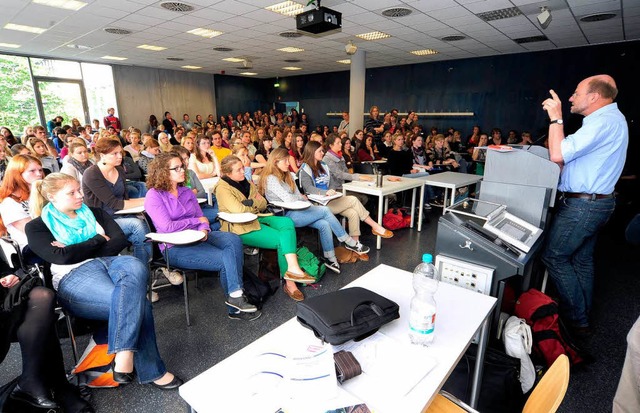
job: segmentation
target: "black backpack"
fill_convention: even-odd
[[[279,280],[267,281],[262,280],[252,271],[245,267],[243,270],[243,287],[244,293],[248,301],[259,309],[261,309],[269,297],[273,295],[278,290]]]

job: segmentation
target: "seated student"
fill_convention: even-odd
[[[118,255],[128,244],[123,232],[107,212],[97,208],[90,208],[83,204],[83,197],[80,185],[75,179],[65,174],[55,173],[35,183],[37,190],[33,192],[31,199],[31,211],[36,218],[27,225],[26,231],[29,242],[34,252],[51,265],[52,284],[58,293],[58,301],[74,315],[89,319],[108,320],[108,354],[116,354],[112,364],[114,381],[123,384],[131,383],[135,374],[141,384],[150,383],[161,389],[176,389],[184,382],[167,371],[160,357],[155,339],[155,329],[151,304],[146,298],[148,279],[147,264],[132,256]]]
[[[301,186],[306,194],[326,195],[329,196],[336,194],[335,185],[333,175],[326,163],[322,161],[324,154],[324,150],[319,143],[312,141],[306,145],[303,155],[303,163],[299,172],[298,177]],[[339,214],[347,218],[349,226],[349,234],[354,240],[359,241],[360,233],[360,221],[364,222],[371,227],[374,235],[378,235],[384,238],[391,238],[393,233],[375,222],[359,200],[354,196],[349,195],[330,200],[326,206],[330,209],[333,214]]]
[[[329,134],[325,143],[327,150],[323,160],[330,170],[333,180],[333,184],[334,186],[330,189],[341,190],[342,186],[345,181],[355,181],[359,180],[364,181],[369,181],[373,180],[370,176],[350,173],[349,171],[342,153],[342,145],[341,138],[334,134]],[[364,197],[364,202],[366,202],[366,197]]]
[[[488,144],[488,135],[485,133],[481,133],[479,139],[478,144],[473,151],[472,158],[475,164],[475,173],[478,175],[484,175],[484,164],[486,157],[486,148]]]
[[[412,178],[417,178],[429,176],[429,173],[417,167],[423,165],[429,168],[433,165],[428,162],[428,156],[424,157],[426,164],[415,162],[415,153],[413,149],[409,150],[403,150],[405,138],[402,134],[397,134],[393,136],[393,145],[391,149],[387,154],[387,166],[391,175]],[[432,208],[429,205],[428,201],[434,198],[433,189],[429,186],[425,186],[425,195],[427,203],[423,206],[428,210]],[[414,140],[411,146],[419,145],[422,140],[421,135],[414,135]],[[422,158],[418,157],[419,162]]]
[[[177,153],[170,152],[158,156],[150,165],[147,181],[149,191],[145,200],[145,211],[149,214],[158,233],[170,233],[190,229],[205,232],[205,238],[201,241],[186,245],[171,245],[161,246],[169,261],[179,268],[208,271],[218,271],[225,296],[225,302],[228,307],[229,318],[253,320],[261,316],[256,307],[248,302],[243,293],[242,284],[243,253],[241,240],[237,235],[218,231],[211,231],[209,221],[203,214],[194,194],[184,183],[186,175],[183,161]],[[250,316],[240,313],[258,313]]]
[[[148,172],[148,165],[157,155],[161,153],[160,145],[157,140],[150,138],[146,140],[145,149],[141,151],[140,156],[137,163],[143,174],[146,176]]]
[[[126,151],[123,150],[122,165],[125,175],[126,188],[130,199],[139,198],[145,198],[147,191],[146,184],[142,181],[143,175],[141,170],[130,154]]]
[[[366,137],[364,143],[359,145],[359,148],[357,152],[356,157],[359,162],[364,162],[378,160],[380,159],[379,153],[374,145],[373,140],[373,136],[369,134]]]
[[[266,164],[270,154],[274,148],[273,147],[273,139],[270,135],[265,135],[259,144],[259,147],[256,153],[255,158],[255,162],[260,164],[263,166],[256,172],[259,172]]]
[[[56,293],[44,287],[36,286],[28,294],[25,305],[13,307],[10,311],[0,311],[0,331],[2,331],[0,346],[0,363],[4,360],[12,341],[19,341],[22,358],[22,370],[17,383],[10,397],[20,404],[28,404],[34,407],[45,409],[63,408],[66,413],[89,413],[94,411],[90,404],[82,399],[77,388],[67,381],[63,357],[55,328],[57,317],[54,311]],[[21,269],[13,275],[3,262],[0,272],[0,303],[4,301],[6,295],[20,280],[19,276],[25,276]],[[56,397],[50,394],[52,389]]]
[[[456,171],[460,166],[456,160],[455,156],[451,152],[444,144],[444,135],[440,134],[437,134],[433,141],[435,146],[430,150],[426,152],[429,160],[433,165],[435,169],[439,168],[445,171]]]
[[[319,231],[326,267],[339,274],[340,268],[335,253],[332,234],[336,235],[339,241],[344,242],[347,247],[360,254],[367,253],[370,249],[349,236],[342,227],[336,218],[327,207],[319,206],[311,206],[303,210],[285,210],[285,215],[293,220],[296,227],[302,227],[309,226]],[[260,176],[258,188],[265,196],[268,201],[290,202],[303,200],[307,200],[299,191],[289,172],[289,154],[285,148],[277,148],[272,153],[263,172]]]
[[[196,146],[194,152],[190,157],[189,168],[194,171],[199,179],[205,179],[219,176],[219,163],[216,157],[211,155],[209,151],[211,146],[211,139],[205,136],[201,135],[196,138]]]
[[[144,263],[148,263],[151,252],[151,244],[144,241],[149,230],[144,221],[135,215],[115,215],[116,211],[143,205],[144,198],[129,199],[124,176],[124,172],[121,166],[123,154],[122,147],[118,139],[108,138],[100,138],[94,148],[98,160],[97,164],[87,169],[84,174],[82,186],[85,198],[85,202],[88,206],[101,209],[113,217],[133,245],[133,255]],[[164,273],[172,284],[177,285],[182,283],[182,276],[178,273]]]
[[[257,220],[244,223],[233,223],[227,222],[222,225],[222,230],[231,232],[239,235],[244,245],[257,248],[277,249],[277,253],[280,275],[286,281],[284,289],[285,293],[297,302],[303,300],[304,296],[297,286],[295,282],[312,283],[316,280],[304,272],[299,265],[296,253],[296,234],[294,225],[290,218],[270,215],[260,215]],[[265,213],[267,206],[267,201],[258,191],[256,186],[244,176],[244,165],[237,156],[227,156],[223,161],[221,165],[222,178],[218,183],[215,190],[221,212],[234,213]]]
[[[129,153],[135,162],[139,160],[141,153],[144,148],[141,143],[141,139],[139,131],[135,131],[130,133],[129,137],[131,142],[130,144],[125,146],[123,149]]]
[[[347,172],[353,174],[354,172],[354,155],[353,148],[349,139],[345,133],[344,135],[340,137],[342,144],[341,152],[346,166],[347,168]]]
[[[184,186],[188,187],[194,194],[198,198],[208,198],[208,195],[204,187],[193,170],[188,169],[190,153],[187,148],[179,145],[174,145],[173,152],[178,153],[180,156],[186,169]],[[220,223],[218,219],[218,208],[215,195],[212,194],[212,206],[207,203],[201,204],[203,214],[209,221],[211,230],[215,231],[220,229]]]
[[[49,173],[54,172],[58,172],[60,168],[58,163],[54,156],[50,155],[49,149],[46,143],[42,140],[38,138],[32,138],[28,140],[27,146],[31,152],[31,155],[39,159],[42,164],[43,169]]]
[[[39,261],[29,248],[24,228],[31,219],[29,212],[29,198],[31,191],[31,184],[44,176],[42,165],[39,159],[28,155],[15,155],[7,166],[5,175],[0,185],[0,234],[4,235],[8,233],[11,238],[18,243],[25,260],[29,263],[33,263]]]
[[[87,145],[80,142],[73,142],[69,147],[69,155],[67,161],[61,168],[60,172],[64,173],[73,177],[82,184],[82,176],[87,169],[93,165],[93,163],[89,158]]]

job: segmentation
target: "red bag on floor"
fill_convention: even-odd
[[[384,214],[383,219],[383,226],[388,229],[392,231],[404,228],[410,227],[411,219],[410,215],[405,213],[399,208],[391,208]]]
[[[537,354],[543,358],[546,362],[547,366],[551,366],[558,356],[566,353],[572,365],[576,365],[585,361],[579,350],[572,342],[570,338],[561,326],[561,324],[558,313],[558,307],[557,303],[544,293],[534,289],[530,289],[519,297],[515,305],[515,315],[526,320],[532,329],[534,348]]]

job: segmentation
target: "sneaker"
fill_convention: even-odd
[[[147,298],[153,303],[159,301],[159,295],[157,292],[153,291],[151,293],[147,295]]]
[[[351,251],[355,252],[360,255],[361,254],[366,254],[370,251],[370,247],[365,246],[358,241],[355,246],[350,246],[346,244],[345,243],[345,248]]]
[[[258,311],[256,306],[249,303],[246,297],[243,294],[241,297],[233,298],[235,297],[228,296],[225,302],[228,306],[235,308],[241,312],[245,312],[250,313]]]
[[[336,261],[332,261],[325,259],[324,258],[324,263],[326,267],[326,268],[339,274],[340,272],[340,267],[338,262]]]
[[[255,320],[261,317],[262,313],[261,311],[257,311],[250,313],[244,312],[238,311],[240,312],[232,313],[228,313],[228,318],[234,320],[254,321]]]
[[[246,247],[243,250],[245,255],[252,256],[254,256],[258,254],[259,252],[258,248]]]
[[[183,283],[184,282],[183,275],[176,271],[169,271],[166,267],[162,267],[158,269],[167,280],[173,285],[179,285]]]

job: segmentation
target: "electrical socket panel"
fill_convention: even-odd
[[[484,294],[489,296],[491,289],[492,280],[494,273],[494,269],[487,267],[448,257],[440,254],[436,256],[436,261],[435,265],[438,270],[441,277],[441,281]]]

